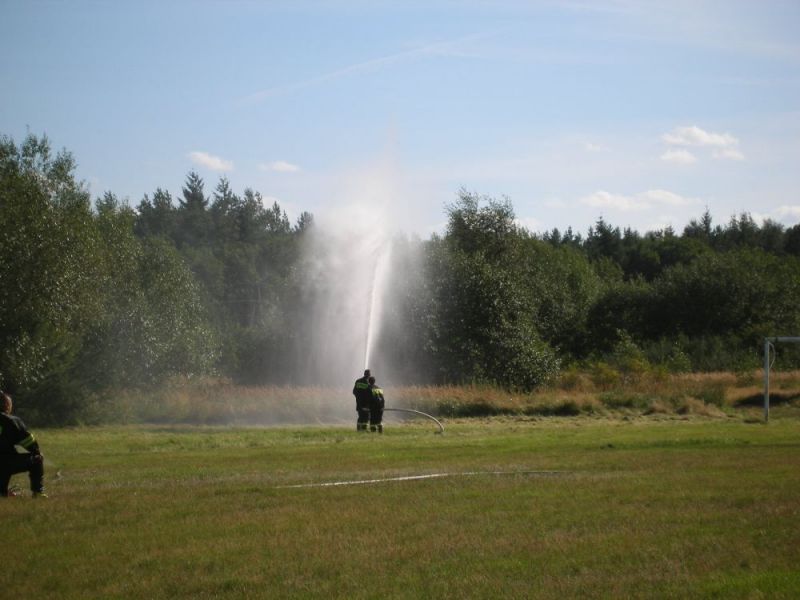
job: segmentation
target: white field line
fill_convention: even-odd
[[[407,481],[460,476],[495,475],[559,475],[567,472],[561,471],[474,471],[472,472],[450,473],[437,473],[429,474],[376,479],[328,482],[275,486],[279,489],[326,487],[372,484],[388,482]]]

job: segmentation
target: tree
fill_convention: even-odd
[[[784,244],[784,248],[786,252],[795,256],[800,256],[800,223],[787,229],[785,233]]]
[[[793,259],[782,259],[758,249],[742,249],[730,252],[702,255],[689,265],[679,265],[665,272],[664,277],[655,283],[655,296],[651,309],[659,324],[660,334],[683,333],[689,336],[735,334],[746,343],[751,344],[774,331],[800,331],[800,310],[796,300],[800,291],[800,261]]]
[[[595,261],[605,257],[610,259],[621,265],[623,257],[622,238],[619,228],[611,227],[601,216],[596,222],[595,226],[589,229],[584,245],[584,247],[590,259]]]
[[[216,356],[216,342],[209,328],[206,308],[201,305],[198,287],[190,271],[171,243],[159,236],[142,240],[134,234],[135,213],[128,207],[120,205],[112,194],[108,193],[96,203],[97,214],[96,221],[103,243],[99,256],[103,270],[97,284],[98,295],[103,299],[103,307],[93,322],[80,357],[80,363],[87,379],[91,377],[94,389],[134,388],[159,382],[169,375],[209,373],[213,368],[212,357]]]
[[[732,216],[728,224],[719,234],[715,236],[715,247],[720,250],[731,250],[737,248],[747,247],[752,248],[758,247],[759,237],[759,227],[754,221],[749,213],[743,212],[737,217],[736,215]]]
[[[101,309],[101,300],[96,293],[98,238],[92,217],[88,192],[74,177],[75,161],[67,151],[52,156],[48,139],[29,134],[19,147],[7,136],[0,137],[0,278],[3,288],[0,304],[0,384],[21,396],[26,409],[42,418],[70,415],[80,399],[85,383],[74,376],[77,355],[90,324]]]
[[[96,213],[92,211],[88,190],[74,178],[74,160],[65,150],[53,157],[47,139],[29,135],[18,148],[10,138],[0,137],[0,277],[4,288],[0,298],[0,384],[18,395],[28,417],[41,423],[68,423],[92,418],[91,409],[109,388],[142,386],[174,373],[209,373],[216,356],[216,345],[208,327],[195,280],[176,250],[164,237],[155,236],[143,241],[133,233],[140,216],[109,192],[96,201]],[[161,198],[147,208],[164,207],[169,195],[156,194]]]
[[[643,279],[639,278],[627,281],[617,281],[606,287],[590,308],[588,318],[589,342],[584,350],[586,354],[593,352],[606,353],[611,352],[626,335],[640,341],[644,339],[654,339],[658,337],[652,329],[650,307],[653,301],[652,285]]]
[[[157,188],[153,195],[152,201],[146,194],[137,209],[137,216],[135,224],[135,232],[140,237],[161,236],[171,238],[175,235],[176,225],[176,209],[173,204],[171,196],[168,191]]]
[[[183,197],[178,199],[180,208],[189,211],[195,211],[204,212],[208,207],[208,201],[204,194],[204,183],[201,177],[195,171],[191,171],[187,176],[185,185],[182,190]]]
[[[207,245],[212,235],[213,222],[208,211],[208,200],[205,196],[203,179],[195,172],[191,171],[187,176],[185,185],[182,190],[182,197],[178,199],[179,205],[177,213],[177,228],[173,235],[178,247],[188,246],[196,248]]]
[[[513,259],[520,289],[529,297],[528,301],[537,333],[552,347],[572,355],[583,355],[586,351],[589,312],[603,288],[603,282],[584,254],[578,249],[569,245],[554,248],[533,238],[522,240],[517,257]]]
[[[509,388],[530,389],[542,383],[556,371],[558,362],[552,350],[539,336],[535,323],[535,302],[524,286],[524,279],[515,268],[520,255],[522,236],[515,225],[513,209],[508,201],[498,202],[485,197],[486,206],[480,206],[481,199],[462,190],[458,201],[448,207],[449,220],[445,239],[434,238],[428,249],[426,280],[430,286],[431,311],[426,332],[426,348],[438,366],[440,379],[449,382],[480,381],[491,382]]]
[[[214,239],[217,241],[227,240],[235,238],[237,234],[237,224],[235,216],[237,208],[241,203],[241,199],[232,191],[229,181],[225,177],[221,177],[219,182],[215,190],[212,204],[210,209],[214,230]]]
[[[712,217],[707,207],[699,222],[693,218],[688,225],[684,228],[683,237],[696,239],[709,245],[712,245],[716,231],[712,227]]]
[[[482,254],[493,260],[497,260],[506,253],[509,243],[518,232],[514,219],[514,213],[510,201],[506,198],[500,201],[487,197],[480,197],[461,188],[458,195],[458,201],[446,206],[448,221],[446,236],[448,243],[457,249],[468,254]],[[485,207],[480,207],[481,200],[485,203]]]
[[[313,216],[310,212],[303,211],[297,219],[294,229],[295,233],[302,233],[310,228],[313,224]]]

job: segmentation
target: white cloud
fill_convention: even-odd
[[[668,227],[672,227],[675,220],[672,216],[659,216],[655,222],[652,222],[644,226],[642,229],[645,232],[653,232],[662,231]]]
[[[530,217],[516,218],[515,221],[516,225],[524,228],[530,231],[538,231],[541,227],[541,223],[537,219]]]
[[[682,127],[678,127],[671,132],[663,135],[661,139],[669,145],[684,146],[718,147],[725,148],[735,146],[739,143],[737,139],[728,133],[721,134],[708,132],[696,126],[686,126]]]
[[[697,161],[696,157],[690,152],[684,149],[670,149],[660,156],[661,160],[678,164],[691,164]]]
[[[618,210],[624,212],[647,210],[655,206],[684,206],[698,203],[697,201],[666,190],[654,189],[629,196],[618,194],[614,194],[604,191],[598,191],[579,200],[580,203],[588,206]]]
[[[603,208],[611,208],[625,212],[629,211],[642,210],[649,208],[649,204],[633,197],[616,194],[612,194],[601,190],[580,199],[579,203],[589,206]]]
[[[655,190],[650,190],[637,195],[640,199],[656,204],[675,206],[684,206],[696,203],[695,200],[687,198],[666,190],[657,189]]]
[[[258,166],[259,170],[264,171],[270,171],[286,173],[292,173],[301,171],[300,166],[281,160],[270,163],[263,163]]]
[[[772,212],[776,220],[785,224],[795,224],[800,222],[800,205],[783,205]]]
[[[744,155],[736,148],[725,148],[720,150],[714,151],[713,156],[714,158],[719,159],[740,160],[744,160]]]
[[[234,167],[232,161],[225,160],[219,157],[211,155],[205,152],[197,151],[193,151],[188,155],[192,162],[196,164],[215,171],[232,171]]]
[[[588,141],[583,142],[583,147],[586,152],[594,153],[606,151],[606,148],[598,144],[593,143]]]
[[[713,148],[712,156],[716,159],[743,160],[744,156],[739,149],[739,139],[728,133],[717,133],[705,131],[695,125],[678,127],[668,133],[662,135],[662,141],[671,146],[677,146],[683,148],[677,149],[670,148],[661,156],[662,160],[676,163],[687,164],[697,159],[683,147],[690,147]]]

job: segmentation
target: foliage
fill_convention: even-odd
[[[0,301],[0,384],[22,398],[24,410],[38,422],[68,422],[83,418],[89,397],[103,389],[152,383],[171,373],[206,373],[213,363],[214,351],[195,288],[195,282],[171,246],[156,242],[144,242],[133,235],[135,214],[108,192],[92,210],[88,192],[74,177],[74,160],[65,150],[52,157],[48,140],[29,135],[19,148],[7,137],[0,143],[0,230],[4,232],[0,253],[0,277],[4,289]]]
[[[433,311],[434,317],[427,333],[427,347],[437,365],[442,380],[452,382],[493,382],[512,388],[530,389],[545,381],[556,372],[558,361],[551,347],[541,338],[536,321],[536,290],[527,285],[519,258],[524,256],[524,236],[516,227],[510,203],[487,199],[484,207],[480,206],[480,198],[462,190],[458,202],[448,207],[449,221],[446,237],[432,240],[429,250],[427,280],[432,289]]]
[[[304,212],[293,225],[277,202],[269,206],[259,192],[247,188],[239,195],[224,176],[209,193],[199,173],[189,172],[178,196],[160,187],[132,208],[109,191],[94,201],[74,175],[75,161],[66,150],[53,154],[48,138],[30,135],[18,146],[8,137],[0,138],[0,279],[0,385],[19,395],[30,415],[40,420],[66,422],[89,418],[89,404],[99,405],[117,389],[157,385],[170,377],[218,374],[251,385],[299,383],[302,359],[295,351],[310,328],[302,284],[313,276],[311,260],[302,253],[314,216]],[[744,372],[760,365],[760,340],[767,335],[798,335],[800,326],[800,225],[788,228],[769,219],[759,224],[747,213],[732,216],[727,223],[715,225],[708,210],[678,233],[670,228],[643,234],[599,219],[584,236],[570,229],[537,235],[518,226],[510,199],[485,197],[463,190],[446,208],[447,224],[443,233],[426,240],[398,236],[393,241],[391,288],[386,321],[380,330],[381,372],[392,372],[400,383],[484,383],[527,392],[552,380],[562,364],[586,366],[582,378],[608,388],[657,374],[727,369]],[[800,366],[800,348],[781,349],[782,364]]]
[[[71,177],[76,163],[65,150],[53,156],[47,139],[29,135],[18,148],[9,137],[0,138],[0,231],[4,232],[0,251],[0,280],[3,292],[0,297],[0,384],[26,400],[32,411],[45,412],[45,397],[57,413],[70,413],[79,401],[85,383],[73,377],[76,360],[93,319],[102,309],[102,298],[95,293],[101,270],[96,258],[100,245],[98,233],[94,226],[88,191]]]
[[[651,318],[658,333],[675,332],[694,335],[719,335],[736,332],[755,344],[759,338],[776,331],[800,331],[800,313],[796,310],[798,293],[800,293],[800,262],[794,257],[780,258],[758,249],[742,249],[729,252],[704,255],[688,265],[681,265],[669,270],[654,286],[655,298]]]

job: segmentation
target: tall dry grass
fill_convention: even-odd
[[[385,388],[388,407],[415,409],[441,417],[480,417],[500,415],[538,416],[619,415],[697,415],[711,417],[742,416],[755,418],[760,413],[763,402],[763,376],[762,371],[670,374],[662,372],[646,372],[617,378],[611,385],[608,376],[588,370],[566,372],[550,385],[529,393],[512,392],[490,385],[404,386]],[[205,379],[201,380],[175,380],[165,387],[146,393],[121,392],[107,408],[105,421],[129,422],[263,425],[348,423],[355,420],[354,402],[349,386],[340,388],[273,386],[240,386],[224,380]],[[771,377],[771,403],[775,407],[787,410],[800,410],[800,371],[774,372]]]

